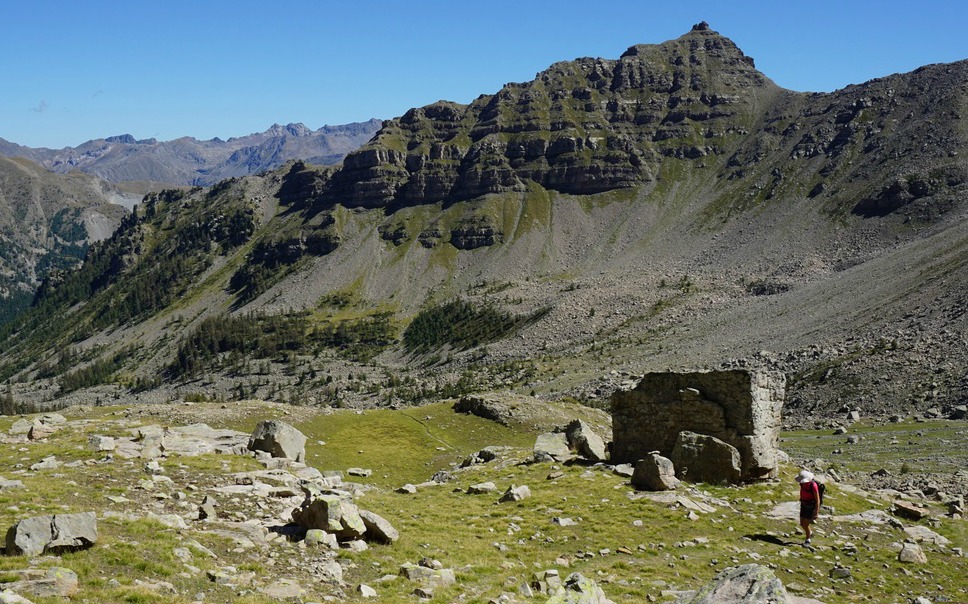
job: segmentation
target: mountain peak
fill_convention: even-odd
[[[264,133],[271,136],[287,136],[302,137],[311,135],[314,132],[301,123],[290,123],[284,126],[276,123],[269,127]]]
[[[106,142],[113,143],[134,144],[138,141],[130,134],[122,134],[108,137],[104,139]]]

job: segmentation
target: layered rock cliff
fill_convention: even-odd
[[[444,102],[410,110],[401,117],[387,122],[371,143],[348,155],[324,196],[331,202],[370,208],[472,198],[490,193],[526,191],[529,181],[558,192],[580,194],[634,187],[654,180],[664,157],[696,158],[727,153],[760,121],[769,103],[781,92],[731,41],[701,24],[680,39],[659,45],[633,45],[618,60],[583,59],[555,64],[528,83],[508,84],[495,95],[483,95],[468,106]]]

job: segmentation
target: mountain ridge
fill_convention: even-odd
[[[272,125],[266,131],[222,140],[218,138],[201,140],[188,136],[161,142],[153,138],[139,140],[127,133],[88,141],[77,146],[60,149],[30,148],[0,139],[0,155],[25,157],[57,173],[66,173],[76,169],[114,183],[131,181],[152,182],[167,186],[209,186],[225,178],[256,173],[275,168],[292,159],[304,159],[323,164],[339,162],[345,154],[368,140],[381,124],[380,120],[372,119],[366,122],[334,126],[324,126],[314,131],[301,124]]]

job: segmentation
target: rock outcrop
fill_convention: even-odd
[[[737,123],[747,123],[761,110],[759,99],[780,92],[731,41],[708,29],[694,30],[675,41],[660,45],[640,45],[629,48],[618,60],[590,59],[557,63],[526,84],[508,84],[495,95],[483,95],[469,105],[443,101],[409,111],[400,118],[387,121],[373,140],[345,158],[342,170],[336,173],[324,196],[332,202],[367,208],[420,204],[470,198],[490,193],[526,192],[530,182],[563,193],[586,194],[636,186],[654,180],[663,157],[693,159],[724,153],[739,133]],[[467,238],[457,237],[455,245],[466,245]],[[475,247],[482,242],[478,234],[471,245]]]

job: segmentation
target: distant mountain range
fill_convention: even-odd
[[[327,165],[339,163],[345,155],[368,141],[382,125],[379,119],[334,126],[325,126],[314,131],[301,124],[274,125],[264,132],[222,140],[218,138],[202,141],[189,137],[160,142],[154,139],[137,140],[128,134],[92,140],[75,147],[67,147],[59,150],[26,147],[0,138],[0,156],[27,158],[54,172],[63,174],[78,170],[115,183],[131,181],[164,185],[207,186],[227,178],[255,174],[278,167],[290,160],[299,159],[315,164]]]

